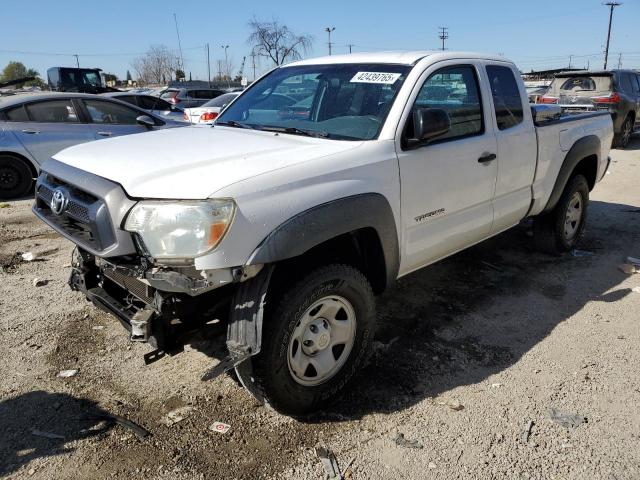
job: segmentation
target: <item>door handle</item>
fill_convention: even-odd
[[[486,153],[488,154],[484,154],[479,158],[478,159],[478,163],[486,163],[495,160],[497,157],[498,156],[494,153]]]
[[[41,131],[29,129],[23,129],[22,132],[28,134],[39,134],[40,132]]]
[[[106,137],[112,136],[112,132],[104,131],[100,131],[96,133],[98,134],[98,135]]]

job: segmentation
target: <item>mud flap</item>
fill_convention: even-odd
[[[226,344],[229,352],[228,356],[219,363],[210,369],[200,378],[204,381],[211,380],[239,365],[252,356],[260,352],[261,346],[262,324],[267,291],[273,270],[273,265],[266,265],[254,278],[241,284],[233,298],[232,305],[233,305],[229,321]]]

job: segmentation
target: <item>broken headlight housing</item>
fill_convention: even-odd
[[[140,201],[130,211],[127,216],[124,227],[128,231],[138,235],[148,253],[155,259],[168,259],[193,258],[201,255],[215,248],[223,238],[232,222],[235,212],[235,203],[229,199],[192,201]]]

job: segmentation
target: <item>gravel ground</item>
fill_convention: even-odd
[[[478,478],[539,479],[640,479],[640,312],[640,275],[628,275],[617,269],[627,255],[640,256],[640,138],[627,151],[614,150],[610,172],[592,193],[589,221],[580,256],[549,257],[534,252],[525,227],[519,227],[404,279],[378,301],[379,330],[374,359],[345,396],[322,415],[299,422],[258,405],[229,375],[204,383],[198,377],[223,355],[223,327],[214,325],[185,347],[185,351],[145,367],[142,357],[149,347],[129,343],[119,322],[91,306],[66,286],[72,247],[31,216],[29,200],[11,202],[0,210],[0,345],[0,475],[4,478],[64,479],[93,478],[139,479],[324,478],[324,470],[313,449],[320,444],[331,448],[344,468],[351,460],[350,479]],[[153,434],[145,438],[103,416],[116,414],[147,428]],[[208,427],[216,420],[232,425],[227,433],[213,433]],[[179,409],[184,420],[167,426],[167,413]],[[21,261],[20,252],[35,252],[35,262]],[[58,378],[59,371],[79,370],[74,377]],[[35,277],[45,285],[34,286]]]

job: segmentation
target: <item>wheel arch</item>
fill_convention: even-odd
[[[577,174],[581,174],[586,177],[589,187],[589,191],[593,189],[596,183],[599,160],[599,154],[601,147],[600,139],[594,135],[588,135],[577,140],[566,155],[557,177],[550,197],[542,213],[550,212],[557,204],[567,184],[572,177]]]
[[[311,208],[298,214],[282,223],[261,242],[249,258],[247,264],[268,264],[287,261],[290,265],[302,261],[309,260],[313,262],[323,258],[340,259],[360,268],[369,280],[375,293],[382,293],[397,277],[399,266],[399,249],[395,218],[389,202],[383,195],[375,193],[367,193],[337,199]]]

